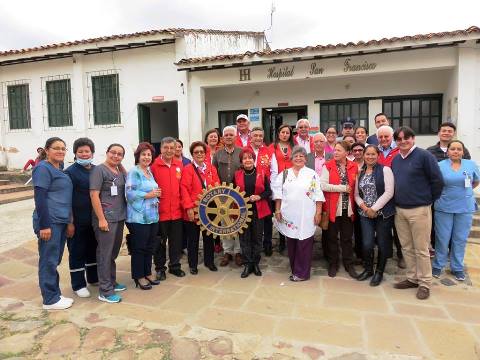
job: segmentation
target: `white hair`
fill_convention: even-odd
[[[230,125],[225,127],[224,128],[222,132],[222,136],[224,136],[226,131],[230,131],[229,130],[233,131],[235,136],[237,135],[237,130],[235,126]]]
[[[326,136],[321,132],[317,132],[319,133],[315,133],[312,138],[313,138],[314,140],[315,136],[321,135],[326,142]]]
[[[379,127],[376,131],[377,138],[379,133],[382,130],[386,130],[391,134],[389,135],[393,136],[394,132],[393,128],[391,126],[387,125],[383,125]]]
[[[307,124],[310,128],[310,124],[308,119],[299,119],[296,124],[296,128],[298,128],[299,124],[302,122],[308,123]]]

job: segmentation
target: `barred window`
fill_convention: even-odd
[[[30,99],[29,101],[29,84],[20,84],[18,85],[11,85],[7,86],[8,104],[9,126],[11,130],[22,129],[31,129]]]
[[[71,88],[70,79],[60,80],[46,81],[47,108],[48,112],[48,126],[51,127],[73,126],[72,113]]]
[[[342,123],[349,120],[355,123],[355,126],[362,126],[366,127],[368,132],[368,101],[339,101],[331,102],[320,102],[320,129],[324,132],[330,127],[335,127],[339,132],[342,128]]]
[[[408,126],[413,129],[416,134],[425,135],[429,135],[436,134],[440,123],[442,107],[442,95],[435,95],[431,96],[419,96],[385,99],[383,101],[383,111],[390,120],[393,128],[397,128],[401,126]]]
[[[119,78],[118,74],[108,74],[110,75],[94,76],[91,77],[93,104],[94,125],[101,125],[120,124],[120,114],[119,91]]]

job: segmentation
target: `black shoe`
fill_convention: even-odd
[[[166,275],[165,270],[161,270],[156,273],[156,278],[158,281],[162,281],[166,280]]]
[[[377,286],[382,282],[383,278],[383,272],[378,272],[377,270],[374,275],[370,281],[370,286]]]
[[[214,264],[212,265],[206,266],[209,270],[214,272],[218,271],[218,269]]]
[[[253,271],[254,275],[258,276],[262,276],[262,273],[260,269],[258,264],[254,264],[253,267]]]
[[[373,276],[373,272],[374,271],[365,269],[359,276],[358,274],[357,280],[359,281],[363,281]]]
[[[272,248],[271,246],[267,246],[264,248],[264,252],[265,256],[269,257],[272,256],[273,253]]]
[[[358,274],[355,269],[353,265],[350,265],[346,270],[351,277],[355,279],[359,278],[358,277]]]
[[[190,274],[195,275],[199,274],[198,273],[198,269],[196,268],[190,268]]]
[[[179,269],[169,269],[169,273],[178,277],[183,277],[185,276],[185,272],[183,270]]]
[[[146,284],[144,285],[139,282],[138,279],[134,279],[134,281],[137,289],[138,287],[142,290],[151,290],[152,288],[153,287],[149,284]]]
[[[328,276],[334,278],[332,277],[336,277],[337,271],[337,266],[333,264],[330,264],[328,270]]]
[[[244,267],[244,269],[242,273],[241,274],[241,278],[245,278],[248,277],[251,272],[249,264],[245,264]]]
[[[160,281],[158,280],[152,280],[147,277],[144,278],[151,284],[149,285],[155,286],[160,284]]]

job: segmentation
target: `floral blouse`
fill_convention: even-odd
[[[378,198],[376,190],[375,179],[372,172],[371,174],[364,174],[360,181],[358,185],[359,189],[363,194],[362,198],[366,206],[370,208],[376,202]],[[367,215],[359,206],[358,211],[361,216],[367,217]],[[381,209],[379,212],[381,216]]]
[[[342,168],[338,162],[336,162],[337,169],[340,177],[340,184],[342,185],[346,185],[348,184],[348,180],[347,175],[346,166]],[[349,195],[348,193],[344,192],[341,193],[342,199],[342,207],[343,211],[348,209]]]

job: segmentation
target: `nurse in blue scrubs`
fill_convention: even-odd
[[[473,160],[462,159],[465,147],[461,141],[455,139],[449,143],[447,150],[448,159],[438,162],[445,184],[441,197],[434,203],[435,215],[435,232],[436,236],[435,245],[436,254],[432,266],[432,276],[439,278],[448,260],[450,244],[450,269],[456,280],[461,281],[465,280],[464,263],[464,258],[467,239],[472,225],[473,213],[477,211],[477,207],[473,190],[479,184],[480,178],[479,168]]]

